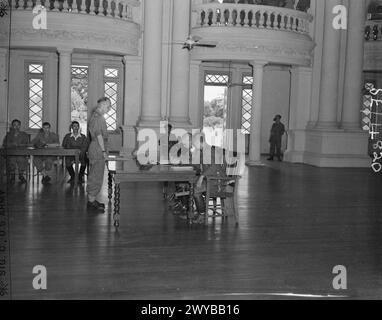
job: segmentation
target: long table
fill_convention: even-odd
[[[112,197],[112,193],[113,183],[114,181],[114,226],[119,228],[120,222],[120,208],[121,184],[132,182],[188,182],[190,185],[189,209],[188,216],[188,220],[189,222],[193,215],[193,198],[194,190],[193,185],[196,179],[196,172],[190,168],[169,166],[170,165],[155,165],[150,168],[138,167],[134,160],[123,158],[113,157],[108,159],[108,175],[109,201]]]
[[[25,148],[11,148],[3,149],[5,148],[0,149],[0,154],[3,156],[26,156],[30,157],[31,172],[33,172],[33,156],[45,156],[68,157],[70,156],[75,158],[75,181],[74,183],[76,187],[78,185],[79,171],[79,162],[80,164],[79,158],[81,150],[75,149],[65,149],[61,147],[53,148],[34,148],[29,147]]]

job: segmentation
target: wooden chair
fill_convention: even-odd
[[[244,170],[245,164],[245,154],[238,154],[236,162],[227,168],[227,176],[206,176],[206,208],[204,217],[204,221],[207,226],[208,222],[208,219],[220,217],[225,220],[229,216],[234,216],[236,225],[238,225],[238,218],[237,195],[238,183]]]

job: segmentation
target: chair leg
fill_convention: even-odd
[[[240,225],[239,224],[238,210],[237,197],[236,189],[235,192],[236,193],[234,193],[232,201],[233,201],[233,207],[235,222],[236,226]],[[237,187],[236,185],[235,189],[236,187]]]
[[[207,182],[207,187],[205,203],[206,204],[205,217],[205,225],[208,225],[208,218],[209,212],[208,214],[209,205],[210,193],[208,184]]]
[[[220,204],[221,210],[222,220],[225,220],[226,218],[226,210],[225,203],[224,199],[220,198]]]
[[[213,198],[213,215],[215,216],[217,213],[217,198]]]

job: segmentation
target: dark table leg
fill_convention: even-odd
[[[120,216],[120,187],[119,183],[115,183],[114,190],[115,190],[114,193],[114,225],[115,227],[119,227],[120,223],[119,224]]]
[[[112,198],[113,192],[113,179],[114,173],[110,171],[108,173],[108,198],[110,203]]]
[[[75,158],[75,178],[74,185],[77,186],[78,186],[79,178],[79,155],[80,154],[76,153]]]
[[[189,203],[188,220],[189,223],[191,224],[194,217],[193,203],[194,199],[194,186],[193,182],[190,182],[190,188]]]

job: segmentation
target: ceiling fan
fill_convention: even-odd
[[[185,41],[183,42],[174,42],[171,44],[175,44],[182,45],[182,49],[186,49],[189,51],[190,51],[195,47],[201,47],[214,48],[216,47],[218,43],[215,41],[203,41],[201,37],[194,35],[189,35]]]

